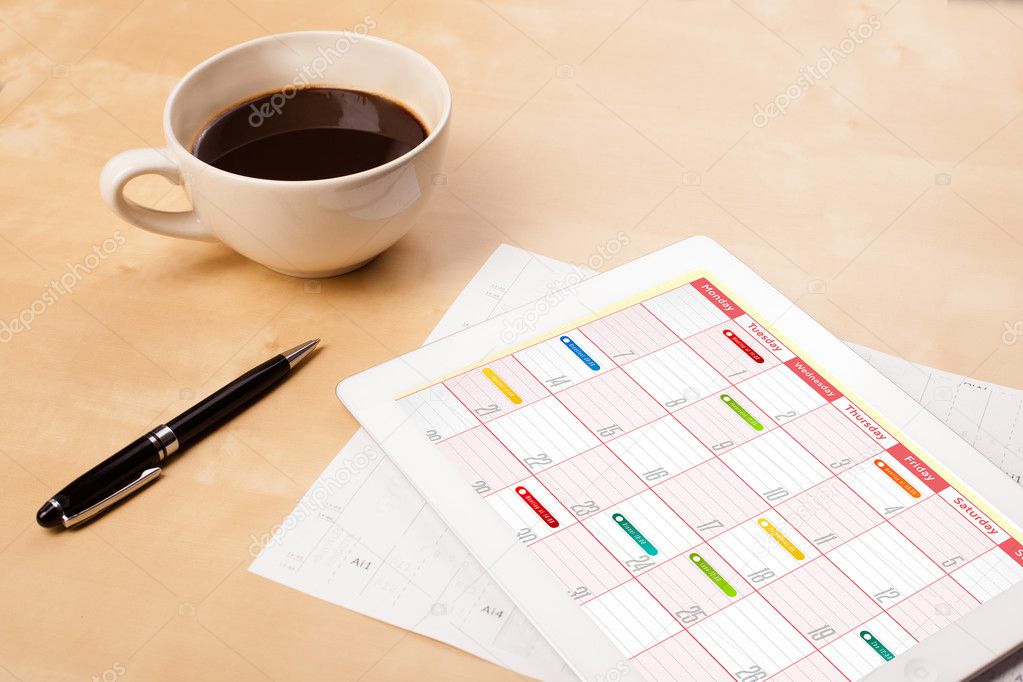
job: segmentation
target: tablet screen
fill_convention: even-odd
[[[932,455],[894,437],[869,407],[834,383],[827,370],[772,332],[771,321],[738,304],[735,293],[703,275],[687,282],[419,390],[398,400],[438,451],[461,472],[465,484],[490,505],[620,651],[650,680],[844,680],[857,680],[1023,579],[1023,545],[1005,529],[997,510],[953,479]]]

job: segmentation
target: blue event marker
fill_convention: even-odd
[[[561,336],[560,339],[569,349],[593,371],[599,371],[600,367],[593,359],[568,336]]]

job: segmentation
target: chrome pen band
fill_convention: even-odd
[[[61,521],[65,528],[70,528],[85,522],[121,501],[155,480],[160,476],[162,470],[158,467],[152,467],[141,472],[136,478],[119,490],[87,508],[70,516],[62,513]],[[59,508],[59,504],[52,500],[53,505]]]
[[[160,425],[148,434],[147,437],[159,451],[160,462],[168,456],[175,453],[179,448],[179,443],[177,438],[173,431],[166,425]]]

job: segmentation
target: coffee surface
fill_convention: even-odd
[[[400,104],[379,95],[347,89],[316,87],[270,93],[241,103],[211,121],[199,136],[193,148],[193,154],[203,161],[225,171],[250,177],[279,180],[312,180],[344,176],[377,167],[401,156],[418,146],[429,134],[416,116]]]

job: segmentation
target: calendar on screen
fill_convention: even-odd
[[[1023,545],[1005,529],[990,505],[943,473],[929,454],[891,434],[867,406],[845,392],[813,357],[804,357],[772,332],[772,325],[706,275],[701,276],[461,372],[398,399],[402,409],[473,492],[502,518],[509,534],[523,544],[626,658],[649,680],[857,680],[1023,579]]]

